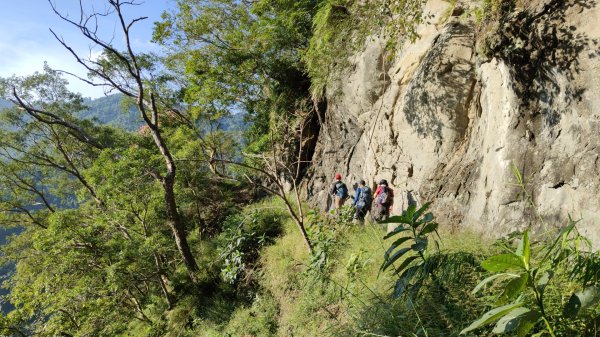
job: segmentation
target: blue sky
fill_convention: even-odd
[[[54,69],[66,70],[83,76],[85,72],[75,61],[71,54],[60,45],[50,33],[49,28],[53,29],[58,35],[63,37],[74,49],[83,55],[90,55],[90,43],[72,26],[63,22],[53,12],[47,0],[23,0],[19,1],[5,0],[0,2],[0,77],[5,77],[13,75],[26,75],[41,70],[45,60]],[[160,16],[163,11],[175,8],[175,0],[147,0],[140,1],[141,5],[127,8],[125,13],[129,18],[147,16],[147,19],[135,25],[131,32],[133,49],[139,52],[158,51],[159,47],[150,42],[152,33],[153,22],[160,20]],[[93,88],[74,78],[68,78],[71,90],[80,92],[87,97],[98,97],[103,95],[102,88]],[[119,46],[123,45],[114,19],[101,22],[102,36],[109,40],[115,35],[114,43]],[[79,0],[54,0],[62,13],[68,13],[70,17],[79,18]],[[94,7],[98,10],[104,9],[106,1],[100,0],[82,0],[85,8],[90,9]],[[91,51],[91,56],[99,54],[100,50],[96,48]]]

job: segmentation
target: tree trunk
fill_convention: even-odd
[[[197,282],[196,274],[198,267],[187,240],[185,232],[185,226],[182,221],[178,211],[174,187],[176,172],[176,166],[168,147],[160,132],[158,125],[158,112],[153,102],[152,107],[152,120],[148,119],[142,99],[142,93],[138,98],[138,106],[146,123],[150,128],[154,142],[165,161],[167,172],[164,177],[160,178],[163,186],[168,224],[172,232],[177,248],[186,267],[189,276],[193,283]],[[140,89],[144,88],[140,85]]]
[[[313,254],[313,248],[305,228],[304,223],[304,219],[299,217],[293,209],[293,207],[290,203],[286,198],[284,194],[279,197],[284,201],[284,203],[289,213],[299,229],[302,235],[304,242],[306,245],[308,249],[309,253]]]
[[[185,232],[185,228],[178,211],[174,190],[174,175],[167,174],[163,180],[164,195],[165,199],[167,213],[168,223],[172,231],[176,244],[178,250],[183,260],[192,282],[196,283],[196,272],[198,271],[198,267],[187,240]]]

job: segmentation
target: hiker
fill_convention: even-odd
[[[379,183],[374,195],[375,205],[375,211],[373,215],[373,219],[377,221],[384,221],[388,218],[392,208],[394,195],[393,191],[388,185],[387,181],[383,178]]]
[[[345,183],[341,181],[342,177],[340,173],[335,173],[335,181],[331,188],[330,193],[334,200],[334,209],[340,209],[345,202],[348,197],[348,189]]]
[[[371,206],[372,202],[372,195],[371,190],[366,184],[364,180],[360,180],[357,184],[356,193],[354,198],[353,205],[355,208],[354,221],[356,222],[363,223],[367,212],[370,211]]]

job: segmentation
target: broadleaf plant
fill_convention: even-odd
[[[398,277],[394,290],[394,297],[400,297],[407,293],[413,295],[417,295],[425,280],[429,277],[436,281],[435,271],[432,264],[428,263],[430,255],[428,251],[430,241],[427,236],[432,233],[437,233],[438,223],[434,222],[434,217],[432,213],[426,213],[431,203],[426,203],[418,209],[415,205],[411,205],[399,216],[390,217],[385,223],[398,223],[398,227],[386,235],[383,239],[387,239],[399,236],[391,245],[384,255],[384,261],[379,271],[385,271],[392,266]],[[402,258],[404,258],[397,268],[394,264]],[[400,236],[407,234],[407,236]]]
[[[536,326],[540,325],[541,333],[547,333],[552,336],[556,336],[553,318],[548,313],[548,304],[544,298],[544,292],[549,283],[564,262],[568,262],[581,255],[581,242],[586,242],[577,232],[575,226],[577,222],[570,219],[568,225],[561,229],[558,234],[553,240],[536,242],[533,250],[529,237],[529,230],[523,232],[515,250],[508,245],[505,246],[506,252],[488,258],[480,264],[487,272],[496,273],[481,281],[472,292],[476,293],[492,282],[498,282],[502,283],[502,289],[495,302],[494,307],[460,332],[464,334],[479,329],[491,323],[496,323],[492,332],[498,334],[508,334],[521,337],[529,334]],[[600,289],[598,285],[592,284],[573,294],[563,310],[563,318],[574,319],[581,311],[595,306],[600,300]]]

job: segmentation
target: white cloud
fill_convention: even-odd
[[[48,29],[50,27],[61,37],[71,44],[79,54],[96,61],[102,52],[97,48],[90,50],[88,41],[83,38],[79,32],[70,25],[61,20],[51,12],[51,8],[45,0],[35,0],[37,4],[29,7],[24,6],[18,2],[3,4],[0,13],[0,66],[0,77],[29,75],[37,71],[41,71],[45,60],[52,68],[68,71],[87,79],[85,69],[75,61],[74,57],[57,41]],[[152,26],[152,19],[141,21],[136,27],[135,32],[131,37],[133,49],[139,52],[157,51],[160,47],[150,42]],[[152,0],[139,7],[129,9],[132,15],[147,15],[152,18],[157,19],[164,8],[168,6],[167,2],[156,2]],[[90,97],[98,97],[104,94],[102,88],[91,86],[75,78],[69,77],[70,89]],[[106,18],[100,22],[102,36],[122,47],[114,18]],[[78,2],[73,0],[57,2],[65,12],[78,19],[79,7]]]
[[[0,40],[0,76],[5,77],[14,75],[21,76],[30,75],[37,71],[42,71],[45,60],[51,68],[71,72],[79,76],[86,78],[86,72],[81,65],[76,62],[73,56],[52,37],[43,42],[31,39],[7,39],[5,34]],[[73,77],[68,76],[70,90],[82,93],[83,96],[96,98],[104,95],[103,89],[98,87],[94,87]],[[90,56],[97,58],[101,53],[92,49]]]

